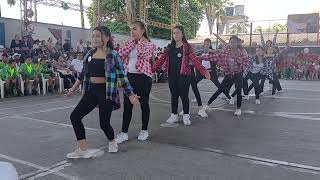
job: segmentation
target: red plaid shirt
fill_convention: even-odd
[[[238,52],[234,55],[231,54],[229,48],[227,48],[222,51],[217,51],[213,53],[205,54],[202,55],[201,58],[204,59],[211,61],[216,61],[217,65],[221,67],[226,75],[234,75],[242,72],[247,68],[249,61],[249,59],[246,53],[238,48]],[[231,63],[230,59],[234,59],[234,64],[233,68],[230,67]]]
[[[156,46],[153,43],[149,42],[138,41],[137,44],[134,40],[130,40],[118,50],[120,57],[124,60],[125,64],[125,69],[127,73],[128,71],[129,59],[128,57],[131,52],[134,48],[137,48],[137,52],[138,60],[136,64],[136,68],[138,72],[142,73],[150,77],[153,75],[152,70],[151,62],[155,51],[154,51]]]
[[[191,71],[189,63],[189,60],[199,72],[203,75],[205,75],[206,71],[205,67],[201,64],[201,59],[196,56],[193,48],[190,48],[189,56],[187,56],[187,44],[184,44],[183,47],[183,54],[180,72],[181,75],[191,75]],[[165,51],[160,57],[158,61],[156,61],[152,69],[153,72],[163,66],[165,67],[166,76],[168,76],[169,64],[169,56],[168,51]]]

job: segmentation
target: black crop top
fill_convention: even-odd
[[[100,59],[92,58],[92,59],[88,64],[88,72],[90,77],[105,77],[105,71],[104,67],[105,63],[104,59]]]

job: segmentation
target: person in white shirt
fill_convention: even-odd
[[[70,69],[77,78],[78,76],[78,74],[81,73],[83,66],[83,55],[84,57],[83,53],[79,52],[77,55],[77,58],[72,60],[71,64],[70,65]]]
[[[82,54],[85,50],[85,46],[82,39],[81,38],[77,44],[77,52],[82,52]]]

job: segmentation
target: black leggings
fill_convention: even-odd
[[[71,88],[70,86],[70,82],[71,80],[72,84],[74,84],[76,80],[75,80],[74,76],[70,74],[66,75],[63,75],[63,74],[59,72],[60,77],[63,78],[64,89],[68,89],[67,90]]]
[[[239,74],[231,75],[226,75],[222,82],[221,81],[221,85],[218,89],[212,96],[209,100],[208,103],[209,106],[223,91],[225,95],[229,95],[227,96],[230,100],[230,96],[228,93],[228,89],[233,85],[231,84],[235,84],[235,86],[236,90],[235,90],[237,97],[237,107],[239,108],[241,107],[242,99],[241,91],[243,86],[243,80],[242,73],[237,73]]]
[[[256,99],[260,99],[259,98],[261,91],[261,85],[259,83],[260,80],[265,78],[259,73],[254,73],[256,74],[249,72],[247,76],[245,77],[247,78],[244,78],[243,86],[244,86],[243,88],[245,96],[246,95],[248,95],[251,89],[251,87],[254,87],[255,91],[255,95]],[[248,80],[249,78],[252,82],[252,83],[249,88],[248,86]]]
[[[142,74],[128,73],[128,79],[133,89],[133,92],[139,96],[140,96],[140,105],[142,113],[142,130],[147,130],[150,116],[150,114],[149,97],[152,86],[152,78],[144,74]],[[122,132],[127,133],[132,117],[132,113],[133,105],[130,101],[128,96],[124,95],[124,110],[123,115]]]
[[[76,107],[71,114],[70,118],[71,120],[72,125],[78,141],[81,140],[86,139],[84,126],[82,122],[83,117],[90,113],[94,108],[98,106],[99,110],[100,126],[109,140],[112,141],[114,138],[114,131],[111,125],[110,124],[110,120],[113,108],[113,104],[111,100],[107,100],[106,97],[106,84],[95,84],[91,83],[89,89],[89,91],[85,92],[82,98]]]
[[[189,96],[188,98],[189,92],[191,78],[190,74],[189,76],[181,75],[176,76],[172,76],[168,78],[170,93],[171,91],[171,106],[172,112],[173,114],[177,114],[178,108],[178,101],[179,97],[181,97],[183,106],[183,110],[184,114],[189,114]]]
[[[274,72],[273,75],[273,79],[274,77],[273,82],[272,95],[274,95],[276,91],[276,90],[281,91],[282,89],[281,85],[278,78],[277,74]]]
[[[194,70],[193,66],[190,66],[191,70],[191,86],[197,101],[198,105],[198,106],[202,106],[202,102],[198,87],[197,88],[197,84],[202,80],[206,78],[198,71],[194,71]],[[221,85],[220,82],[219,82],[216,70],[211,70],[210,72],[211,80],[216,86],[218,89]],[[228,97],[227,94],[226,96]]]

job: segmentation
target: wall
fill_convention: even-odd
[[[32,35],[33,39],[46,40],[50,37],[54,38],[54,42],[56,42],[56,40],[48,29],[49,28],[54,29],[61,30],[62,34],[62,38],[63,42],[67,37],[67,31],[71,31],[71,43],[74,49],[79,39],[83,39],[85,41],[90,41],[91,39],[91,30],[89,29],[83,29],[75,27],[73,27],[58,25],[42,23],[33,23],[34,27],[34,34]],[[21,29],[21,25],[20,20],[12,19],[8,18],[4,18],[0,17],[0,23],[4,23],[5,28],[5,45],[6,47],[10,47],[11,40],[13,39],[16,34],[20,35]],[[127,35],[117,34],[113,34],[114,38],[116,42],[122,44],[122,42],[127,40],[131,37]],[[158,39],[151,39],[151,41],[157,45],[159,47],[166,47],[167,45],[170,41],[166,40]]]

